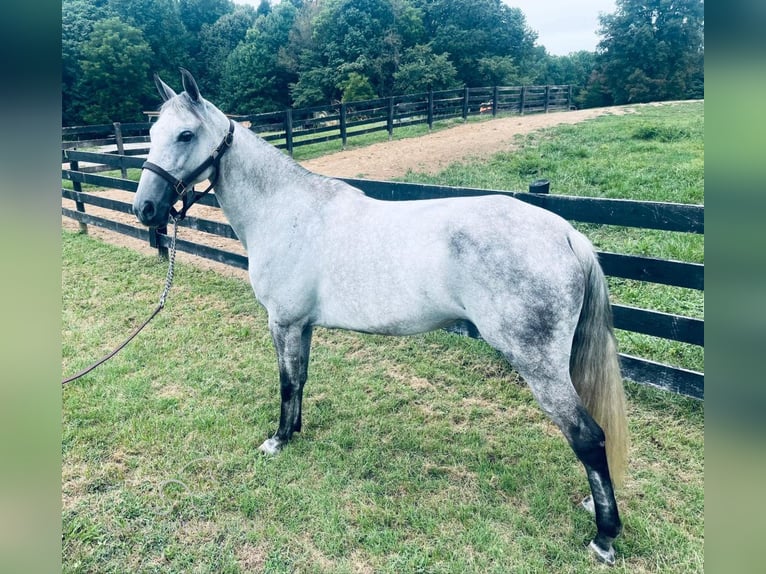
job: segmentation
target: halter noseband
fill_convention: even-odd
[[[171,205],[170,215],[178,221],[182,220],[190,207],[210,191],[218,180],[220,160],[226,150],[230,148],[233,140],[235,125],[233,121],[229,118],[229,130],[221,142],[206,160],[186,177],[187,181],[192,181],[212,165],[215,171],[210,184],[203,192],[196,192],[193,187],[182,180],[173,176],[163,168],[149,161],[145,161],[142,166],[142,170],[147,169],[155,173],[168,182],[183,202],[183,206],[180,212],[176,211]],[[193,193],[188,194],[189,187]]]

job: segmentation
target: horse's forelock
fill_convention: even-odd
[[[168,100],[163,103],[160,108],[160,113],[164,112],[167,108],[172,108],[177,111],[186,111],[192,113],[195,117],[201,121],[205,121],[201,111],[201,107],[199,103],[193,102],[186,92],[184,92]]]

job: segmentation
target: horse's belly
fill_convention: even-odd
[[[433,290],[402,287],[398,290],[389,288],[372,288],[365,290],[344,289],[336,291],[333,296],[322,298],[319,304],[316,323],[325,327],[346,329],[363,332],[391,335],[408,335],[430,331],[446,326],[463,317],[461,307],[442,292],[438,293]]]

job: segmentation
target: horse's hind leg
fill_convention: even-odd
[[[597,529],[597,534],[589,546],[599,560],[611,565],[615,560],[612,544],[621,531],[622,527],[607,463],[604,432],[583,406],[569,378],[568,369],[565,367],[557,369],[557,374],[546,375],[539,371],[524,377],[541,407],[562,432],[576,455],[585,468],[591,491]]]
[[[621,523],[607,463],[604,432],[584,407],[571,381],[569,370],[569,355],[561,350],[570,348],[573,325],[567,326],[565,321],[553,323],[550,329],[543,329],[540,322],[535,330],[525,329],[526,322],[521,320],[513,325],[504,324],[504,328],[480,330],[485,340],[501,352],[526,381],[541,408],[561,430],[574,452],[585,468],[594,503],[597,534],[590,544],[590,548],[600,560],[608,564],[614,564],[613,541],[621,532]]]
[[[311,325],[292,324],[288,325],[283,325],[270,320],[270,328],[278,360],[280,383],[281,405],[279,427],[275,435],[264,442],[258,449],[268,454],[276,454],[290,439],[294,432],[300,432],[302,423],[302,405],[303,389],[307,379],[310,347],[312,331]]]

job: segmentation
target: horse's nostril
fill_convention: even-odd
[[[150,201],[146,201],[141,208],[141,216],[144,221],[151,219],[154,215],[156,211],[154,203]]]

